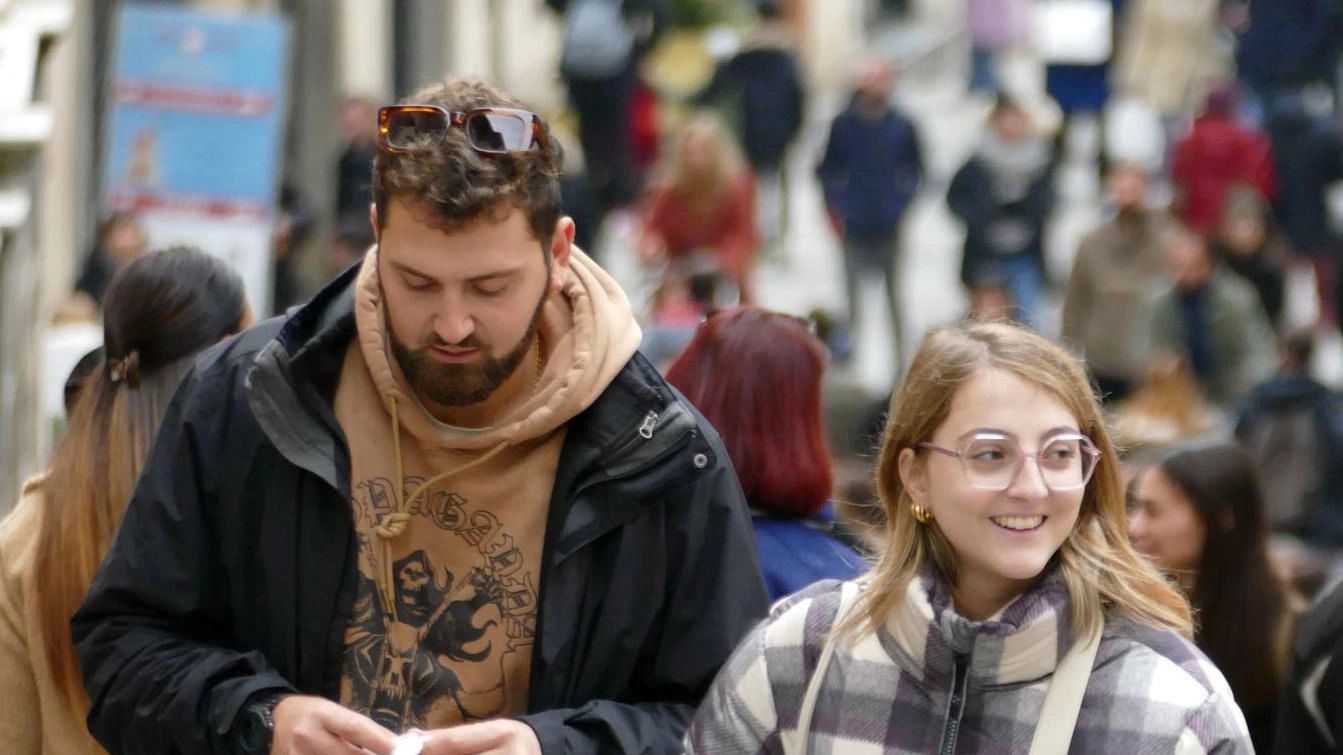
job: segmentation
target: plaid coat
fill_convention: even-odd
[[[973,753],[980,755],[1027,754],[1048,684],[1058,659],[1072,644],[1066,587],[1057,569],[991,620],[973,623],[954,612],[947,584],[931,566],[914,582],[884,627],[856,643],[840,642],[826,670],[811,720],[807,752],[816,755]],[[1107,621],[1070,747],[1070,753],[1134,753],[1142,755],[1253,754],[1244,720],[1221,673],[1193,644],[1175,634],[1111,616]],[[821,582],[776,604],[768,618],[747,637],[712,686],[686,736],[687,753],[783,754],[781,732],[796,732],[802,700],[838,608],[841,588],[860,590],[859,583]],[[953,716],[953,687],[963,679],[963,701],[959,717]]]

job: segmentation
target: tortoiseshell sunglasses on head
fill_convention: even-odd
[[[380,108],[378,112],[379,145],[392,154],[439,145],[452,127],[462,128],[470,146],[478,152],[488,154],[502,154],[527,151],[535,148],[550,149],[550,137],[544,121],[537,115],[529,111],[509,108],[477,108],[462,112],[450,112],[436,105],[398,105]]]

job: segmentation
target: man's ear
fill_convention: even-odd
[[[914,503],[925,507],[928,496],[928,486],[926,465],[913,448],[905,448],[900,453],[898,460],[898,471],[902,485]]]
[[[381,226],[380,228],[378,210],[376,203],[371,202],[369,206],[369,218],[375,237],[375,242],[380,242]]]
[[[569,216],[563,216],[557,221],[551,240],[549,252],[552,261],[551,272],[551,287],[558,291],[568,277],[568,269],[571,261],[575,231],[574,221]]]

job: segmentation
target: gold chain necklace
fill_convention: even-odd
[[[532,390],[532,394],[535,395],[539,387],[544,368],[544,344],[543,337],[539,329],[537,333],[535,368]]]

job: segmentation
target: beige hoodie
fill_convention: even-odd
[[[545,303],[540,331],[546,364],[531,396],[514,407],[494,427],[468,431],[439,424],[416,400],[388,347],[377,279],[376,252],[367,255],[356,283],[355,310],[358,334],[347,353],[335,399],[335,412],[350,445],[353,514],[359,551],[359,583],[352,621],[347,630],[341,701],[394,730],[440,728],[461,722],[525,712],[538,603],[537,590],[548,507],[567,422],[594,402],[635,352],[641,336],[626,296],[606,273],[575,248],[566,282]]]

